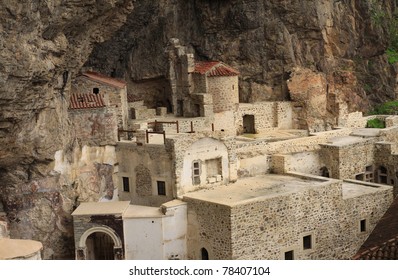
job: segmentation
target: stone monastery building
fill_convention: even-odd
[[[100,167],[110,169],[113,174],[97,184],[104,194],[99,203],[86,197],[73,213],[76,254],[76,259],[352,259],[360,249],[391,205],[398,190],[398,116],[377,116],[386,122],[386,129],[365,128],[368,117],[364,117],[359,112],[341,115],[339,126],[328,131],[316,132],[301,125],[299,108],[305,105],[287,101],[277,102],[239,103],[238,71],[222,62],[195,61],[192,54],[186,53],[182,47],[170,50],[170,94],[163,97],[163,105],[154,107],[146,97],[129,90],[125,82],[93,72],[84,73],[74,82],[69,111],[76,128],[75,136],[85,147],[86,157],[95,157],[99,154],[95,147],[105,147],[110,155]],[[381,243],[390,240],[393,236],[385,236]]]

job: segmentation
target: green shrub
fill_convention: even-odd
[[[385,128],[385,122],[383,120],[377,119],[371,119],[367,121],[367,126],[365,127],[370,128]]]
[[[390,101],[377,106],[370,112],[369,111],[369,115],[397,115],[398,113],[398,101]]]

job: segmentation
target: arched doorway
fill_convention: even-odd
[[[119,260],[124,258],[124,255],[121,240],[114,230],[108,227],[104,226],[90,228],[85,231],[80,238],[79,245],[76,251],[76,258],[80,260],[100,260],[117,259]]]
[[[101,232],[95,232],[87,237],[86,242],[86,259],[91,260],[115,260],[114,251],[114,243],[111,237],[107,233]]]
[[[209,260],[209,256],[208,251],[204,248],[202,248],[201,251],[201,259],[204,260]]]

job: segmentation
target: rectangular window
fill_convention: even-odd
[[[310,235],[306,235],[308,236],[304,236],[303,239],[303,248],[304,250],[311,249],[312,249],[312,236]]]
[[[366,230],[366,219],[364,219],[360,221],[360,232],[365,232]]]
[[[374,182],[374,178],[373,173],[374,175],[373,166],[366,166],[365,171],[365,181],[368,182]]]
[[[159,195],[164,195],[165,197],[166,193],[166,185],[164,181],[157,181],[158,196]]]
[[[294,260],[294,251],[292,250],[290,251],[288,251],[284,253],[285,260]]]
[[[200,162],[198,161],[194,161],[193,163],[192,170],[193,174],[192,172],[193,185],[199,185],[200,183],[200,177],[201,169]]]
[[[130,192],[129,179],[128,177],[122,177],[123,183],[123,191],[126,192]]]

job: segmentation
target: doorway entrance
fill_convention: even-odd
[[[86,246],[87,252],[86,259],[91,260],[115,260],[114,251],[114,247],[115,245],[112,238],[107,234],[103,232],[96,232],[89,235],[86,241]]]
[[[243,132],[246,133],[251,134],[255,134],[255,120],[254,115],[244,115],[243,118]]]

